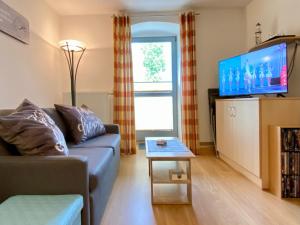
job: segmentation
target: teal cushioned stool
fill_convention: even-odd
[[[0,224],[3,225],[81,225],[81,211],[83,207],[83,199],[81,195],[17,195],[9,198],[0,205]]]

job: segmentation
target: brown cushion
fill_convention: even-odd
[[[68,150],[63,134],[53,121],[43,110],[36,106],[26,99],[25,99],[17,109],[12,113],[6,116],[0,116],[0,137],[5,141],[16,146],[21,155],[68,155]]]
[[[16,155],[20,155],[20,154],[15,146],[7,143],[3,140],[0,137],[0,156]]]
[[[106,133],[104,124],[102,122],[88,107],[84,105],[81,107],[76,107],[63,105],[59,105],[55,104],[55,106],[56,110],[60,112],[64,119],[66,123],[73,141],[76,144],[78,144],[85,141],[89,139]]]
[[[48,117],[49,115],[52,120],[53,118],[53,120],[58,127],[64,135],[66,139],[67,133],[67,129],[65,125],[64,121],[60,114],[59,114],[55,108],[43,108],[43,111],[47,113]]]

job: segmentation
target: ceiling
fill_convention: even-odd
[[[189,9],[203,7],[243,7],[247,5],[251,0],[45,0],[55,11],[62,15],[75,15],[98,14],[106,14],[115,13],[119,11],[125,11],[134,13],[143,12],[149,12],[172,11],[178,11],[184,9]]]

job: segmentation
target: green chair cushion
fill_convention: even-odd
[[[5,201],[0,205],[0,224],[11,225],[76,225],[80,224],[80,217],[81,211],[83,207],[83,199],[81,195],[20,195],[11,197]]]

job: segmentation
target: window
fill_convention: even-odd
[[[175,37],[152,37],[150,38],[134,38],[132,45],[133,67],[134,88],[135,96],[135,117],[137,136],[137,140],[142,141],[147,136],[177,136],[177,90],[176,39]]]

